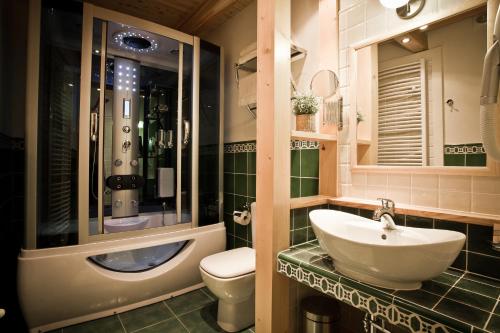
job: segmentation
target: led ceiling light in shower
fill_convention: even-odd
[[[122,31],[114,34],[113,36],[114,42],[120,46],[120,47],[130,51],[141,53],[146,53],[154,51],[158,48],[158,41],[152,37],[146,34],[141,33],[132,31]]]

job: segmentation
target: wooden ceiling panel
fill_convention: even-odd
[[[242,10],[252,2],[252,0],[89,0],[87,1],[98,6],[113,10],[144,19],[182,31],[186,33],[197,35],[201,33],[205,33],[214,29],[221,25]]]

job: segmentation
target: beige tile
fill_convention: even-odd
[[[351,179],[350,166],[348,165],[341,165],[340,168],[340,180],[341,184],[351,184]]]
[[[351,193],[352,185],[341,185],[340,188],[341,192],[341,196],[347,197],[351,197],[352,196]]]
[[[388,186],[391,187],[391,186],[396,187],[408,187],[408,189],[411,185],[411,176],[408,174],[388,174]]]
[[[491,214],[500,215],[500,195],[496,194],[472,193],[472,211],[478,213]]]
[[[353,185],[352,186],[350,190],[350,196],[354,198],[364,199],[365,197],[365,186]]]
[[[366,173],[361,173],[353,172],[351,176],[352,184],[358,186],[363,186],[363,187],[367,185],[367,177]]]
[[[394,201],[396,205],[396,207],[400,204],[410,204],[410,192],[411,192],[409,187],[389,187],[387,191],[387,198],[388,198]]]
[[[372,186],[376,186],[383,187],[384,191],[386,189],[388,182],[388,175],[385,173],[368,173],[367,176],[367,185]]]
[[[341,145],[340,148],[340,164],[350,164],[350,146],[348,145]]]
[[[424,189],[412,188],[411,192],[411,196],[410,203],[412,205],[428,207],[438,207],[438,192],[437,190],[429,189]]]
[[[439,175],[439,191],[449,191],[470,192],[471,190],[471,176],[446,175]]]
[[[440,191],[439,196],[439,208],[455,210],[459,211],[470,212],[471,208],[471,192],[444,191]]]
[[[496,194],[500,194],[500,177],[484,177],[474,176],[472,179],[472,192],[475,193],[483,193]]]
[[[426,174],[412,174],[411,177],[411,188],[427,189],[438,190],[438,175]]]
[[[347,12],[347,28],[351,28],[365,21],[365,11],[366,5],[364,4],[360,4],[353,7],[348,11]]]
[[[347,46],[359,42],[365,38],[365,24],[364,22],[362,23],[357,25],[353,27],[351,27],[346,30],[347,36]]]
[[[380,198],[386,198],[387,196],[387,189],[379,186],[367,186],[365,192],[365,199],[372,200],[376,200]]]

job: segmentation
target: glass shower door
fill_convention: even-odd
[[[88,146],[88,227],[86,232],[90,237],[115,233],[137,231],[193,222],[192,212],[193,184],[192,179],[193,157],[192,141],[193,137],[193,45],[169,37],[113,20],[92,17],[92,29],[90,103],[90,110],[81,110],[81,117],[89,117],[89,131],[85,142]]]

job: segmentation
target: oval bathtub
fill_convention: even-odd
[[[201,259],[209,255],[225,250],[226,235],[224,223],[195,228],[188,227],[179,231],[81,245],[33,250],[22,250],[18,259],[18,293],[21,307],[26,321],[31,332],[46,331],[121,312],[163,300],[201,286],[202,282],[198,267]],[[107,269],[88,258],[126,251],[161,246],[159,245],[185,241],[185,245],[169,260],[153,268],[136,272],[121,272]]]

